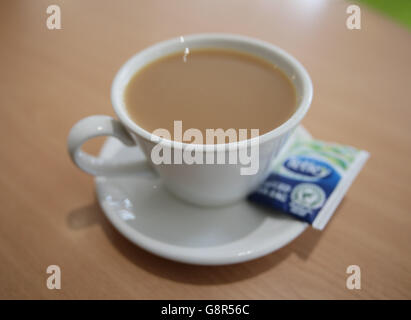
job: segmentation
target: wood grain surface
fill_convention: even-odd
[[[0,164],[0,298],[7,299],[101,299],[218,299],[222,298],[237,299],[334,299],[411,298],[411,166],[410,100],[411,78],[411,32],[375,12],[362,7],[362,30],[347,30],[346,25],[348,3],[341,1],[206,0],[152,1],[79,1],[6,1],[0,3]],[[315,137],[369,150],[371,157],[323,233],[310,229],[286,247],[261,259],[237,265],[216,267],[200,267],[171,262],[148,253],[130,243],[114,229],[104,217],[95,199],[93,178],[80,171],[70,162],[66,149],[66,138],[71,126],[85,116],[96,114],[113,115],[109,95],[111,82],[117,70],[131,55],[152,44],[172,37],[201,32],[226,32],[247,35],[269,41],[287,50],[303,63],[311,75],[315,89],[313,105],[303,123]],[[49,4],[60,4],[62,16],[62,30],[48,30],[46,9]],[[361,290],[346,289],[346,267],[354,264],[360,266],[362,275]],[[61,290],[48,290],[46,267],[53,264],[61,266],[62,286]],[[97,152],[102,140],[87,145],[88,150]]]

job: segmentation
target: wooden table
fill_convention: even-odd
[[[339,1],[247,1],[243,0],[117,1],[9,1],[0,3],[0,141],[2,147],[0,185],[0,298],[81,299],[95,298],[168,299],[242,298],[246,299],[323,298],[332,299],[411,298],[411,166],[411,104],[409,96],[411,85],[411,32],[373,11],[362,8],[362,30],[347,30],[346,25],[348,3]],[[93,178],[78,170],[70,161],[66,151],[66,137],[71,126],[79,119],[92,114],[113,114],[109,97],[111,81],[117,70],[131,55],[158,41],[181,35],[200,32],[225,32],[242,34],[267,40],[287,50],[303,63],[311,74],[315,89],[313,105],[303,123],[316,138],[348,144],[368,150],[371,158],[349,191],[332,220],[322,233],[310,229],[286,247],[261,259],[237,265],[216,267],[200,267],[171,262],[148,253],[130,243],[118,233],[104,217],[95,199]],[[60,4],[63,30],[48,30],[46,9],[49,4]],[[348,290],[346,268],[350,265],[360,265],[362,277],[361,290]],[[48,290],[46,267],[57,264],[61,268],[62,286],[60,290]],[[88,145],[87,149],[96,153],[101,144],[101,140]]]

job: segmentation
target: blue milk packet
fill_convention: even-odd
[[[300,126],[287,143],[283,150],[274,162],[269,176],[249,198],[250,200],[270,207],[274,209],[279,210],[311,224],[314,228],[322,230],[330,219],[338,205],[369,156],[368,152],[351,147],[312,139],[309,133]]]

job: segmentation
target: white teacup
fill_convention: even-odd
[[[99,176],[108,176],[130,174],[139,171],[154,170],[161,178],[168,190],[180,198],[194,204],[205,206],[214,206],[230,204],[245,197],[267,178],[270,163],[279,152],[289,136],[302,120],[311,105],[313,92],[312,83],[308,74],[302,65],[293,57],[281,49],[269,43],[243,36],[224,34],[199,34],[176,38],[156,44],[140,52],[127,61],[118,72],[113,82],[111,92],[112,105],[119,120],[100,115],[91,116],[81,120],[72,128],[68,138],[68,148],[71,158],[78,167],[88,173]],[[124,92],[131,78],[142,68],[153,61],[176,52],[183,52],[186,47],[190,49],[203,48],[223,48],[248,53],[261,58],[279,67],[289,78],[295,86],[297,97],[297,107],[295,113],[284,123],[270,132],[253,139],[228,144],[208,145],[194,145],[196,151],[216,155],[245,148],[258,144],[259,153],[258,162],[259,171],[253,175],[241,175],[242,164],[165,164],[155,165],[151,158],[151,151],[159,139],[131,120],[126,111]],[[84,152],[80,148],[85,141],[98,136],[114,136],[129,146],[139,145],[145,154],[147,161],[131,164],[109,161],[94,157]],[[188,144],[161,139],[161,143],[170,150],[187,148]],[[259,110],[250,109],[250,117]]]

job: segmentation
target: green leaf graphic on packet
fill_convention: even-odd
[[[272,165],[270,174],[263,184],[253,193],[248,197],[252,201],[279,210],[309,223],[315,228],[321,230],[325,227],[340,202],[369,157],[369,152],[348,146],[320,141],[312,138],[310,134],[302,127],[298,127]]]

